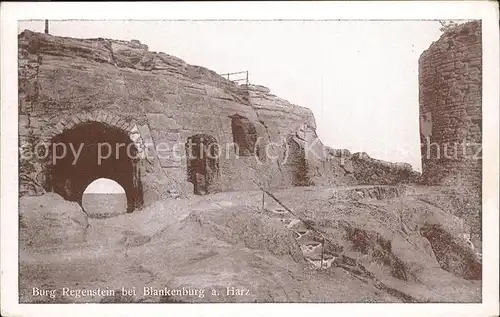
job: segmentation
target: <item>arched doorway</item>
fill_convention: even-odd
[[[95,180],[86,187],[82,196],[82,206],[84,210],[89,217],[100,218],[104,218],[123,214],[127,212],[127,200],[125,190],[120,184],[113,180],[105,178],[100,178]]]
[[[208,134],[197,134],[188,138],[186,144],[187,170],[188,181],[194,184],[194,194],[199,195],[204,195],[218,191],[219,177],[219,148],[216,138]]]
[[[127,200],[127,211],[131,212],[143,205],[143,196],[138,163],[137,148],[126,132],[108,124],[99,122],[87,122],[76,125],[70,129],[66,130],[52,139],[50,176],[49,183],[54,191],[68,200],[77,202],[81,205],[84,191],[95,179],[106,178],[114,180],[124,188]]]

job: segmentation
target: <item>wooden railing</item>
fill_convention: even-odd
[[[248,71],[242,71],[240,72],[236,72],[220,74],[220,75],[229,80],[238,84],[243,84],[248,85],[249,83],[249,75]]]

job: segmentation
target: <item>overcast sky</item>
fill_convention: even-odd
[[[90,184],[88,185],[83,194],[100,193],[108,193],[121,194],[125,194],[125,191],[121,185],[114,181],[106,178],[100,178],[95,180]]]
[[[181,58],[190,64],[200,65],[221,73],[249,70],[250,83],[268,86],[273,93],[295,104],[307,107],[315,113],[318,135],[325,144],[335,148],[344,148],[354,152],[363,151],[376,158],[409,163],[417,170],[421,170],[420,159],[418,114],[418,58],[440,35],[438,21],[345,21],[50,21],[50,33],[54,35],[84,38],[94,38],[99,37],[126,40],[136,39],[149,46],[150,51],[161,51]],[[25,29],[41,32],[45,29],[43,21],[31,21],[19,23],[19,32]]]

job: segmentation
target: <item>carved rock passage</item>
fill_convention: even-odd
[[[108,125],[94,122],[77,124],[74,128],[67,130],[53,138],[52,142],[59,145],[51,149],[58,153],[51,153],[60,159],[54,160],[50,168],[50,179],[48,183],[56,193],[68,200],[79,202],[82,206],[82,197],[86,187],[96,179],[103,178],[113,179],[121,185],[125,190],[128,203],[127,211],[131,211],[143,205],[142,185],[138,171],[139,153],[134,143],[125,132]],[[77,147],[80,151],[66,150]]]
[[[482,160],[479,154],[482,138],[481,126],[482,112],[482,52],[481,21],[475,21],[460,25],[447,31],[422,54],[419,61],[420,117],[420,131],[422,146],[422,155],[423,181],[430,184],[456,185],[458,183],[481,185],[481,172]]]

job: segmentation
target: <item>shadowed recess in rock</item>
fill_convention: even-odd
[[[219,175],[219,150],[217,141],[213,136],[206,134],[197,134],[188,138],[186,145],[187,167],[188,181],[194,184],[194,194],[199,195],[203,195],[219,191],[218,190],[217,186]]]
[[[257,140],[257,134],[256,129],[253,123],[249,120],[241,115],[235,114],[236,115],[230,116],[231,120],[231,124],[233,139],[236,147],[235,149],[237,154],[241,156],[249,156],[253,154],[259,155],[259,153],[255,153],[256,151],[255,147]]]
[[[52,165],[48,182],[52,190],[68,200],[78,202],[81,206],[83,194],[88,185],[98,178],[107,178],[115,181],[124,188],[128,203],[127,211],[131,212],[142,205],[142,187],[136,157],[137,149],[126,133],[106,124],[94,122],[80,124],[54,137],[51,143],[58,146],[53,146]]]

